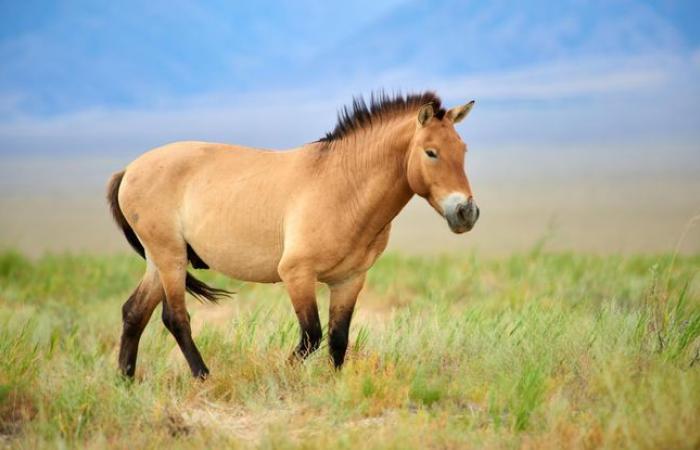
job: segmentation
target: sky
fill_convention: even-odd
[[[162,0],[109,2],[89,0],[0,0],[0,210],[12,213],[0,215],[0,244],[32,251],[73,249],[104,250],[122,244],[104,208],[103,189],[108,176],[150,148],[180,140],[201,140],[279,149],[293,148],[318,139],[334,127],[337,111],[354,97],[382,90],[389,92],[436,91],[448,107],[476,100],[476,107],[457,129],[469,147],[466,169],[482,210],[481,225],[466,240],[448,235],[442,220],[418,199],[395,227],[397,249],[420,243],[433,251],[471,248],[511,250],[529,247],[556,227],[563,248],[609,251],[671,250],[690,217],[697,216],[700,182],[700,2],[696,0],[484,0],[229,1]],[[697,252],[700,237],[694,228],[687,247]]]
[[[700,137],[700,3],[696,1],[584,0],[469,1],[439,0],[238,2],[222,1],[121,1],[1,1],[0,13],[0,155],[137,155],[148,148],[179,139],[221,141],[260,147],[291,148],[317,139],[334,126],[336,111],[355,95],[366,95],[379,89],[402,92],[435,89],[449,106],[475,99],[478,107],[459,129],[471,147],[532,149],[640,147],[698,156]]]

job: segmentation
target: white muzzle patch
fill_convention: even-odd
[[[451,230],[455,233],[463,233],[471,230],[479,217],[479,210],[472,198],[467,198],[464,194],[455,192],[448,195],[441,202],[441,206],[443,210],[443,214]]]
[[[463,193],[453,192],[445,197],[440,203],[444,217],[454,214],[458,206],[459,205],[467,202],[467,198]]]

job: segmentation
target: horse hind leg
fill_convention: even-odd
[[[190,319],[185,303],[186,277],[186,268],[187,260],[183,256],[182,261],[174,261],[158,268],[165,293],[165,298],[163,302],[162,320],[176,341],[187,361],[193,376],[202,379],[206,379],[209,373],[200,353],[193,340],[191,332]]]
[[[157,273],[153,267],[149,264],[145,275],[137,287],[122,307],[123,330],[121,338],[119,357],[119,366],[122,374],[130,378],[134,376],[137,358],[138,348],[141,336],[155,308],[163,299],[165,295]]]

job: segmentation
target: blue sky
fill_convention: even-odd
[[[691,1],[450,1],[377,1],[201,2],[183,0],[166,2],[21,1],[0,3],[0,154],[88,152],[136,154],[152,146],[179,139],[217,140],[259,146],[292,147],[319,137],[334,124],[336,110],[353,96],[382,88],[392,91],[436,89],[449,104],[476,99],[479,105],[462,132],[481,146],[646,145],[695,146],[700,136],[700,26],[700,2]]]

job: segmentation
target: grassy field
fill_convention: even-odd
[[[181,354],[161,323],[158,310],[142,339],[136,380],[130,383],[117,376],[116,355],[120,329],[120,307],[140,277],[144,265],[136,256],[47,256],[33,262],[14,252],[0,253],[0,446],[23,448],[49,447],[186,448],[191,447],[334,448],[699,448],[700,436],[700,256],[604,257],[534,252],[504,258],[384,256],[372,270],[353,324],[349,358],[342,373],[332,371],[325,346],[303,365],[289,366],[285,360],[298,339],[295,318],[282,287],[238,283],[203,272],[204,279],[237,291],[237,296],[218,305],[190,304],[196,339],[213,375],[204,383],[191,379]],[[323,316],[327,318],[327,291],[323,288],[319,300]]]

